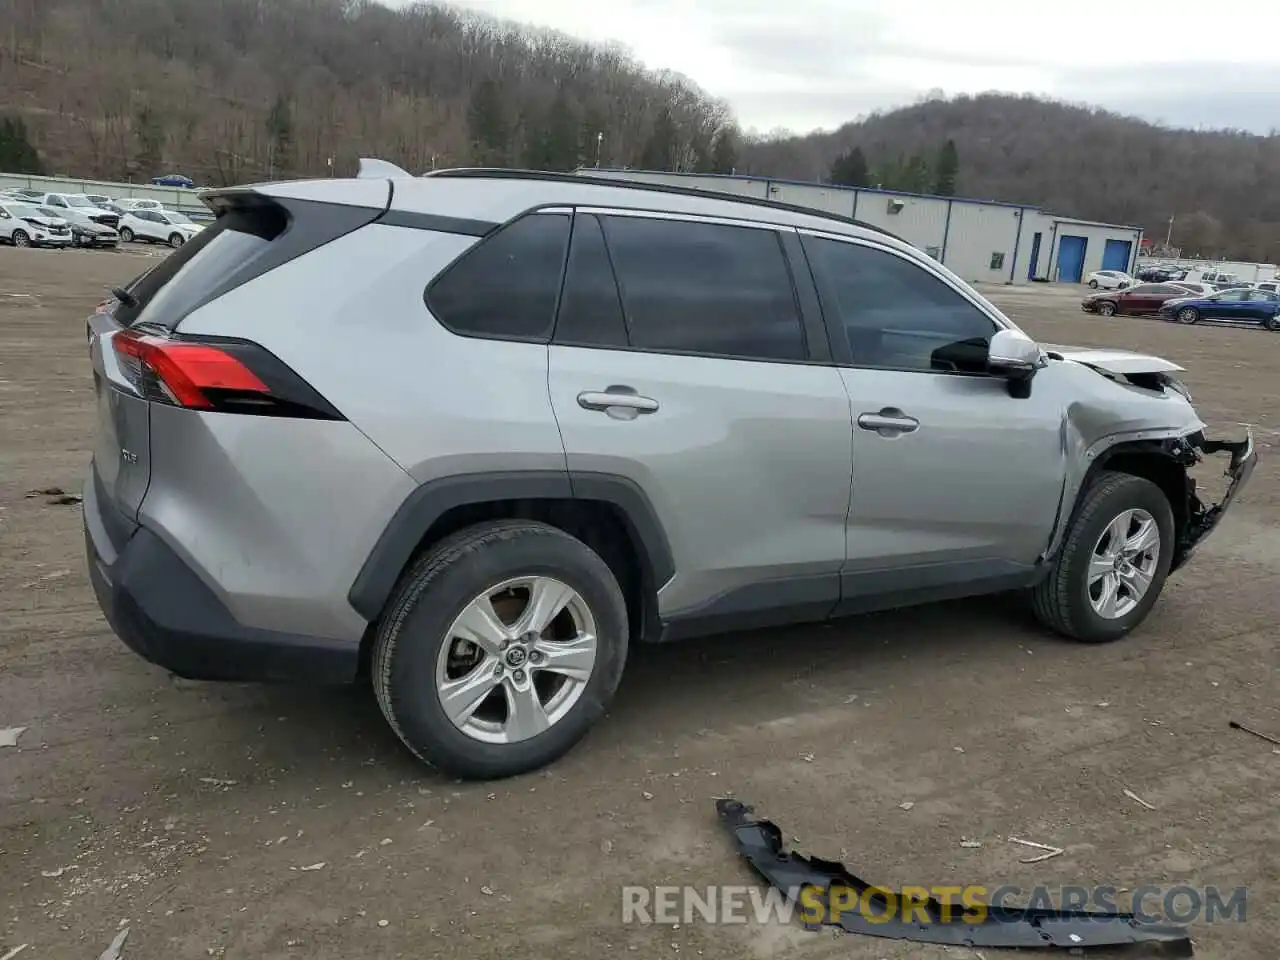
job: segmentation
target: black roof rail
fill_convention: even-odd
[[[622,177],[596,177],[584,174],[507,168],[451,168],[429,171],[423,177],[529,180],[549,182],[583,184],[629,189],[732,202],[794,213],[854,226],[905,242],[901,237],[878,225],[833,213],[786,202],[745,196],[731,193],[626,179]]]

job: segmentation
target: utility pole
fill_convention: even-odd
[[[1166,239],[1166,248],[1171,248],[1171,241],[1172,233],[1175,217],[1171,215],[1168,222],[1168,229]]]
[[[595,166],[598,170],[601,165],[601,156],[603,139],[604,135],[602,131],[597,133],[597,149]]]

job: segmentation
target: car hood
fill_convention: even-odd
[[[68,222],[61,218],[57,218],[42,216],[22,217],[26,221],[33,224],[48,227],[60,227],[67,226]]]
[[[1181,371],[1185,368],[1162,358],[1129,351],[1056,345],[1041,345],[1044,351],[1060,358],[1094,368],[1110,374],[1119,375]]]

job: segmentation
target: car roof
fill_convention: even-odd
[[[502,223],[533,208],[576,205],[716,217],[853,236],[874,237],[921,257],[925,254],[887,230],[873,224],[796,205],[699,189],[583,175],[500,169],[468,168],[434,171],[421,177],[392,177],[392,210],[464,218],[473,218]]]

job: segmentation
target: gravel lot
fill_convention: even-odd
[[[1051,638],[1002,601],[968,602],[636,652],[612,716],[570,756],[545,773],[498,784],[457,784],[418,767],[393,738],[366,690],[321,691],[182,683],[128,653],[101,620],[84,572],[79,508],[27,493],[53,486],[79,492],[95,418],[82,319],[107,285],[125,281],[148,263],[138,254],[0,250],[0,728],[26,726],[17,747],[0,747],[0,954],[29,943],[20,959],[98,957],[122,925],[130,927],[124,958],[562,957],[869,958],[976,956],[970,951],[805,932],[797,925],[622,925],[621,885],[750,883],[713,819],[711,797],[730,793],[753,802],[811,854],[839,859],[878,883],[1105,884],[1132,889],[1144,883],[1250,886],[1246,923],[1192,924],[1199,957],[1275,958],[1280,916],[1272,901],[1280,868],[1280,757],[1269,744],[1226,727],[1231,718],[1280,734],[1277,622],[1280,615],[1280,423],[1272,405],[1280,368],[1280,336],[1261,331],[1178,327],[1151,320],[1083,316],[1075,290],[997,288],[987,293],[1042,341],[1146,349],[1182,363],[1203,417],[1231,431],[1240,420],[1254,423],[1263,460],[1244,496],[1134,637],[1097,649]],[[1065,847],[1065,855],[1031,866],[1009,835]],[[1124,796],[1127,788],[1156,807],[1151,811]]]

